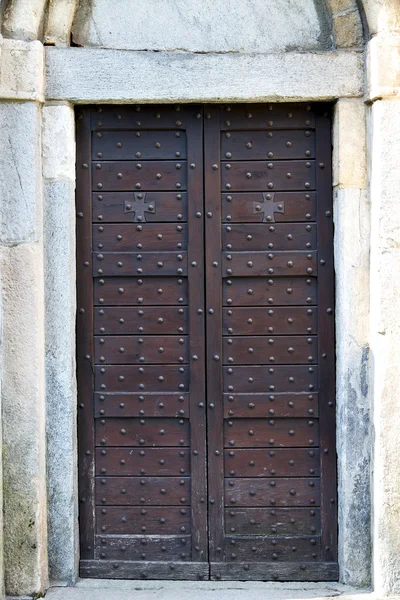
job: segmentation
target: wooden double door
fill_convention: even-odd
[[[77,260],[78,284],[77,336],[81,558],[80,569],[82,577],[182,579],[337,580],[337,551],[334,348],[331,156],[329,107],[298,105],[235,105],[107,106],[77,110]]]

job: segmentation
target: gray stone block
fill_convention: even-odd
[[[42,250],[39,244],[23,244],[13,247],[0,249],[0,262],[3,286],[3,365],[2,398],[3,440],[4,554],[6,591],[15,595],[44,591],[47,584],[47,568],[45,440],[44,369],[43,268]]]
[[[75,582],[78,566],[79,551],[78,546],[77,465],[75,331],[75,305],[76,301],[75,266],[75,204],[74,183],[70,181],[55,181],[44,183],[45,201],[44,246],[45,266],[45,344],[46,394],[47,484],[49,505],[48,520],[49,552],[49,575],[52,582],[71,584]]]
[[[23,103],[0,103],[0,173],[0,243],[8,245],[37,241],[41,235],[42,216],[41,178],[40,115],[40,106],[33,101]]]

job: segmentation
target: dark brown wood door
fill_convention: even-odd
[[[199,579],[337,580],[334,349],[330,119],[319,108],[300,105],[206,106],[156,106],[84,108],[78,111],[77,207],[79,447],[81,570],[82,577]]]

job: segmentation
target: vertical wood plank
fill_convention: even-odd
[[[187,109],[188,224],[188,273],[189,295],[190,384],[191,452],[192,520],[192,561],[208,561],[207,514],[206,430],[205,386],[205,342],[204,319],[204,259],[203,170],[203,108],[194,106]]]
[[[209,509],[209,546],[210,561],[218,562],[223,560],[224,535],[224,478],[223,455],[223,392],[222,369],[222,282],[221,253],[222,246],[221,225],[221,176],[220,153],[220,106],[207,106],[205,110],[204,126],[205,130],[205,159],[204,163],[205,173],[205,220],[206,234],[205,238],[206,284],[206,314],[207,347],[206,358],[207,380],[208,453]]]
[[[76,170],[77,184],[76,201],[77,223],[77,367],[78,389],[78,443],[79,465],[79,510],[81,559],[89,559],[94,557],[94,525],[95,513],[94,484],[95,480],[94,421],[92,402],[92,394],[94,382],[93,311],[93,297],[92,260],[92,232],[91,181],[91,111],[88,107],[77,110],[77,159]]]
[[[323,560],[330,562],[337,560],[337,500],[335,406],[335,345],[334,322],[334,286],[333,241],[332,182],[331,155],[331,123],[327,107],[322,106],[318,107],[319,113],[316,120],[317,206],[318,259],[318,351],[319,373],[319,400],[321,460],[321,510],[322,532],[322,552]]]

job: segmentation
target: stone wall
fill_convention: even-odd
[[[400,536],[398,520],[400,501],[400,469],[397,462],[400,407],[397,392],[399,330],[400,232],[400,177],[397,163],[400,150],[400,7],[397,0],[271,0],[266,11],[265,2],[243,2],[234,13],[222,0],[206,1],[200,7],[191,0],[160,3],[160,11],[141,0],[120,0],[117,12],[112,0],[11,0],[0,2],[0,133],[0,321],[2,325],[0,356],[2,463],[0,470],[0,501],[3,505],[4,523],[0,523],[0,598],[2,593],[3,570],[7,592],[14,595],[41,593],[50,581],[70,585],[76,579],[78,558],[77,509],[75,340],[74,105],[80,103],[119,103],[189,101],[335,101],[333,145],[336,291],[339,509],[339,549],[341,581],[355,585],[368,585],[372,576],[378,594],[400,591]],[[88,47],[70,49],[71,35],[74,44]],[[363,43],[371,35],[364,53]]]

